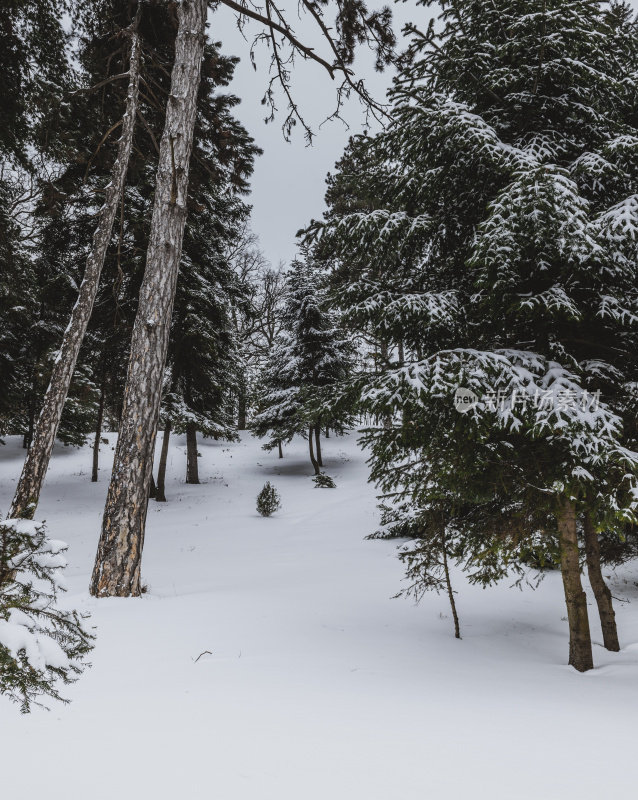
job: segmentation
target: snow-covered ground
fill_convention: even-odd
[[[304,441],[292,443],[281,462],[247,435],[240,444],[200,442],[200,486],[184,485],[185,444],[178,436],[170,449],[166,504],[150,503],[143,568],[148,593],[141,599],[93,600],[87,592],[108,478],[103,467],[98,485],[90,482],[90,451],[57,447],[37,517],[46,519],[52,536],[69,542],[66,602],[91,611],[98,636],[92,667],[66,693],[74,702],[21,717],[17,706],[0,697],[1,796],[15,800],[175,800],[384,800],[537,798],[563,800],[632,795],[635,791],[636,711],[638,703],[638,564],[628,565],[612,577],[617,601],[622,653],[605,652],[593,608],[596,669],[582,676],[566,666],[567,630],[559,576],[551,573],[537,590],[471,588],[456,574],[463,640],[455,641],[445,596],[428,595],[419,607],[390,597],[399,589],[402,573],[393,542],[363,541],[376,525],[375,498],[355,436],[326,442],[327,470],[337,481],[337,490],[314,489]],[[24,454],[15,437],[0,449],[0,511],[6,512]],[[254,498],[265,481],[272,480],[282,495],[283,508],[270,520],[257,516]],[[111,434],[102,461],[111,461],[115,436]]]

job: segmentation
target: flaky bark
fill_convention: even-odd
[[[586,595],[582,587],[579,557],[577,528],[575,507],[573,501],[562,498],[559,504],[557,517],[559,538],[561,569],[567,610],[570,635],[569,654],[569,664],[582,673],[593,668],[593,658]]]
[[[92,312],[119,202],[123,193],[132,144],[138,101],[140,54],[140,42],[136,30],[133,26],[129,31],[131,39],[131,48],[129,68],[129,80],[125,112],[122,123],[122,133],[118,145],[117,156],[112,168],[109,182],[105,189],[105,199],[97,218],[97,225],[77,298],[55,362],[40,414],[34,429],[32,440],[10,510],[9,517],[20,517],[33,518],[46,474],[67,395],[72,379],[76,363]]]
[[[314,435],[314,428],[310,426],[308,435],[309,447],[309,451],[310,459],[316,476],[320,474],[320,470],[319,465],[314,453],[313,443]]]
[[[197,442],[197,431],[195,423],[188,423],[186,428],[187,450],[187,460],[186,483],[191,484],[199,484],[198,469]]]
[[[171,423],[169,419],[166,424],[163,435],[161,452],[159,465],[156,491],[154,499],[159,502],[166,502],[165,489],[165,479],[167,463],[167,459],[169,444],[171,429]]]
[[[138,596],[141,590],[140,570],[154,448],[173,307],[187,211],[188,180],[205,33],[207,0],[184,0],[177,6],[178,30],[175,45],[175,55],[163,134],[161,141],[145,273],[140,291],[139,304],[133,331],[121,423],[112,476],[107,497],[100,540],[90,587],[91,594],[98,596]]]
[[[602,574],[600,556],[600,549],[597,532],[589,514],[585,514],[583,524],[586,553],[586,560],[589,580],[596,600],[602,629],[604,645],[606,649],[616,652],[620,650],[611,592],[605,582]]]

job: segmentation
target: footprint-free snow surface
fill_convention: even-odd
[[[66,603],[90,612],[98,635],[91,668],[65,693],[73,702],[21,717],[19,707],[0,697],[1,796],[11,800],[308,800],[539,799],[578,800],[635,795],[638,695],[638,564],[629,564],[611,575],[623,651],[614,655],[603,650],[594,606],[590,604],[597,669],[582,676],[567,666],[567,627],[559,574],[549,574],[536,591],[502,586],[486,590],[466,586],[459,571],[454,573],[463,640],[455,641],[446,597],[428,594],[419,605],[392,597],[401,587],[402,570],[392,542],[363,540],[377,525],[375,494],[354,435],[325,441],[326,471],[335,478],[337,489],[315,489],[303,440],[294,441],[281,461],[247,434],[239,444],[200,441],[200,486],[185,485],[185,442],[175,436],[169,456],[166,504],[150,501],[142,575],[149,592],[140,599],[92,599],[87,593],[116,436],[103,446],[99,483],[90,483],[91,450],[57,446],[37,516],[47,521],[51,537],[69,542]],[[8,437],[0,448],[0,511],[6,513],[24,455],[17,437]],[[279,489],[283,508],[270,519],[257,515],[255,497],[267,479]]]

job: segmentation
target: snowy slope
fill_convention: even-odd
[[[427,596],[420,606],[390,598],[399,588],[402,572],[393,543],[363,540],[375,528],[375,491],[367,484],[364,459],[353,436],[326,442],[327,470],[337,480],[337,490],[314,489],[304,442],[293,443],[281,462],[247,435],[238,445],[201,441],[200,486],[185,486],[185,442],[176,437],[169,456],[168,504],[151,502],[142,572],[149,593],[141,599],[93,600],[87,593],[108,477],[102,468],[99,484],[90,484],[90,451],[57,447],[38,516],[47,520],[51,536],[70,543],[67,602],[91,611],[99,635],[92,668],[66,693],[74,702],[21,717],[17,707],[0,697],[0,743],[4,796],[13,800],[113,800],[200,800],[379,800],[435,798],[534,798],[571,800],[633,794],[638,692],[638,621],[634,606],[616,602],[623,652],[609,655],[600,645],[600,631],[594,626],[596,670],[582,676],[566,666],[567,632],[559,575],[549,575],[538,590],[470,588],[456,575],[463,640],[455,641],[445,597]],[[0,509],[6,512],[23,455],[16,437],[0,448]],[[274,518],[262,519],[255,511],[255,496],[267,478],[279,488],[284,506]],[[638,601],[638,565],[631,565],[614,575],[613,595]],[[110,447],[103,447],[103,462],[112,459]]]

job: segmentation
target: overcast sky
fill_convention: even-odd
[[[320,124],[334,109],[336,97],[334,84],[325,70],[315,63],[299,61],[294,65],[293,93],[316,135],[312,146],[307,148],[300,125],[294,130],[290,142],[285,142],[281,127],[286,115],[286,102],[281,98],[278,114],[274,122],[265,125],[266,108],[260,104],[268,81],[269,54],[262,45],[256,52],[257,72],[253,69],[249,57],[250,42],[260,26],[255,22],[245,29],[246,41],[237,29],[235,15],[226,6],[221,6],[209,15],[209,37],[222,43],[223,53],[241,57],[231,89],[243,102],[234,112],[265,152],[257,161],[249,201],[253,206],[252,225],[259,238],[265,254],[274,266],[280,260],[289,261],[295,254],[295,233],[313,218],[320,217],[324,207],[325,178],[341,155],[350,134],[362,131],[366,119],[359,102],[352,99],[343,113],[351,130],[338,121],[328,122],[319,129]],[[391,81],[391,72],[376,74],[371,56],[363,57],[356,64],[356,73],[364,75],[375,97],[382,100]],[[432,13],[410,1],[393,6],[397,34],[408,19],[420,20],[424,26]],[[296,31],[316,47],[317,52],[325,52],[320,40],[304,21],[297,22],[296,0],[284,0]],[[369,7],[380,7],[386,4],[380,0],[370,0]]]
[[[344,112],[351,130],[338,121],[329,122],[319,130],[319,125],[334,108],[335,88],[326,71],[315,63],[299,61],[294,68],[293,94],[317,135],[312,146],[307,148],[300,125],[293,134],[291,143],[284,140],[281,127],[286,115],[283,98],[275,122],[265,125],[266,110],[261,101],[268,79],[269,55],[263,46],[257,50],[257,71],[250,65],[249,52],[253,34],[261,28],[257,23],[246,25],[245,40],[236,28],[236,15],[223,5],[209,15],[209,36],[222,44],[222,52],[242,58],[230,89],[243,100],[235,112],[265,153],[257,160],[249,201],[253,205],[252,226],[259,237],[265,254],[274,266],[279,260],[290,261],[295,253],[295,233],[312,219],[320,217],[324,208],[325,178],[341,155],[350,134],[360,132],[366,122],[358,100],[351,100]],[[418,6],[415,0],[391,4],[400,48],[404,45],[399,33],[406,21],[414,21],[422,30],[438,9]],[[382,99],[391,82],[392,70],[380,75],[374,71],[372,58],[362,53],[355,66],[356,74],[364,76],[375,98]],[[282,0],[302,41],[311,43],[319,53],[326,53],[321,41],[303,20],[297,21],[297,0]],[[386,4],[381,0],[369,0],[369,7],[380,7]],[[638,0],[632,0],[631,5],[638,10]]]

